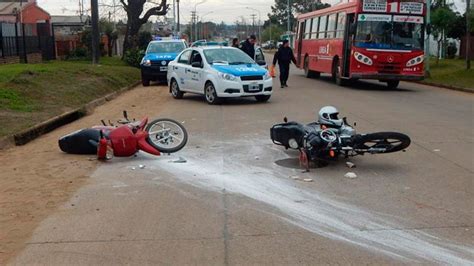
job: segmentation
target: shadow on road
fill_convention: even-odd
[[[376,83],[376,81],[364,81],[359,80],[355,81],[351,81],[348,85],[344,86],[345,88],[358,90],[375,91],[386,91],[407,92],[415,92],[415,90],[408,89],[399,87],[395,89],[389,89],[386,85],[385,83],[379,83],[381,82]],[[320,76],[322,77],[315,79],[321,81],[335,84],[334,81],[331,76]]]

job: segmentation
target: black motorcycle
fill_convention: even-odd
[[[406,149],[410,144],[411,140],[407,135],[395,132],[381,132],[366,134],[356,134],[354,128],[348,124],[346,118],[343,119],[344,123],[341,127],[331,127],[315,122],[306,125],[296,122],[288,122],[285,117],[285,123],[277,124],[272,127],[270,131],[270,135],[274,144],[283,146],[287,149],[295,149],[300,151],[300,164],[308,170],[312,161],[318,167],[326,166],[329,162],[337,160],[341,156],[346,158],[367,153],[374,154],[399,152]]]

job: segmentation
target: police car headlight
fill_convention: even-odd
[[[151,66],[151,61],[149,60],[142,59],[141,65],[142,64],[144,66]]]
[[[409,67],[417,65],[423,62],[424,60],[424,55],[419,55],[421,56],[418,56],[409,60],[408,61],[406,64],[407,67]]]
[[[231,74],[225,73],[219,73],[219,77],[225,80],[232,81],[238,80],[237,79],[237,77]]]
[[[272,79],[271,74],[270,76],[269,72],[266,72],[264,76],[264,80]]]

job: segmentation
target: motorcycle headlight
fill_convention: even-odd
[[[373,64],[372,60],[368,57],[358,52],[354,52],[354,56],[357,61],[364,64],[371,66]]]
[[[223,73],[219,72],[219,77],[225,80],[232,81],[238,80],[237,79],[237,77],[231,74],[225,73]]]
[[[424,60],[424,55],[419,55],[421,56],[418,56],[409,60],[408,61],[406,64],[407,67],[409,67],[417,65],[423,62]]]
[[[268,71],[267,71],[264,76],[264,80],[267,80],[272,78]]]
[[[141,65],[142,64],[144,66],[151,66],[151,61],[147,59],[142,59]]]

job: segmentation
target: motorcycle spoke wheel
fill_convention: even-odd
[[[379,153],[390,153],[399,151],[403,150],[409,146],[411,141],[409,137],[403,134],[394,132],[379,132],[381,133],[376,133],[364,135],[359,139],[355,146],[356,151],[360,152]]]
[[[148,133],[148,140],[149,144],[153,146],[162,152],[166,153],[170,153],[175,152],[181,149],[185,146],[188,137],[185,129],[179,122],[169,119],[157,119],[149,124],[146,129]]]

